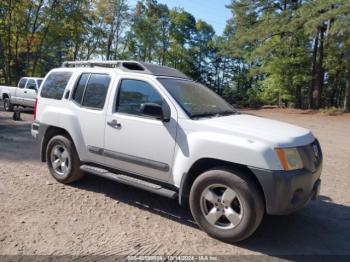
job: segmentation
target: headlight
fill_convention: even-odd
[[[281,164],[284,170],[288,171],[289,170],[294,170],[303,168],[303,162],[297,149],[298,148],[276,148],[275,150],[277,154]]]

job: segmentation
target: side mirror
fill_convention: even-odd
[[[168,110],[167,105],[162,107],[162,106],[159,105],[154,103],[142,103],[141,106],[140,110],[143,115],[151,117],[162,120],[164,122],[166,122],[170,120],[170,110]]]

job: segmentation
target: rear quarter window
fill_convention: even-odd
[[[44,83],[43,84],[41,91],[41,97],[46,98],[59,100],[62,99],[63,94],[67,84],[72,74],[72,72],[52,72],[46,79]]]
[[[108,75],[100,74],[91,74],[91,75],[86,86],[82,104],[82,106],[95,109],[102,109],[104,106],[108,89],[109,84],[110,82],[110,78]]]

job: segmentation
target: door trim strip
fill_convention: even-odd
[[[104,149],[92,146],[88,146],[88,151],[94,154],[102,155],[111,158],[143,166],[162,171],[166,172],[169,171],[169,165],[165,163],[152,160],[135,156],[130,155],[122,153]]]

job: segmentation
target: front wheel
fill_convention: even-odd
[[[257,228],[261,222],[264,214],[264,207],[263,198],[260,191],[255,182],[242,172],[234,170],[230,170],[225,168],[220,168],[207,171],[200,175],[193,183],[190,194],[190,207],[193,217],[201,228],[211,236],[220,240],[227,242],[235,242],[243,240],[249,237]]]
[[[59,135],[52,137],[47,146],[46,153],[46,157],[49,170],[52,176],[58,181],[65,184],[68,184],[78,180],[82,177],[84,173],[80,169],[80,160],[74,145],[72,141],[68,138],[62,135]]]
[[[13,105],[8,97],[7,96],[4,100],[3,104],[4,110],[8,112],[12,112],[14,107],[14,105]]]

